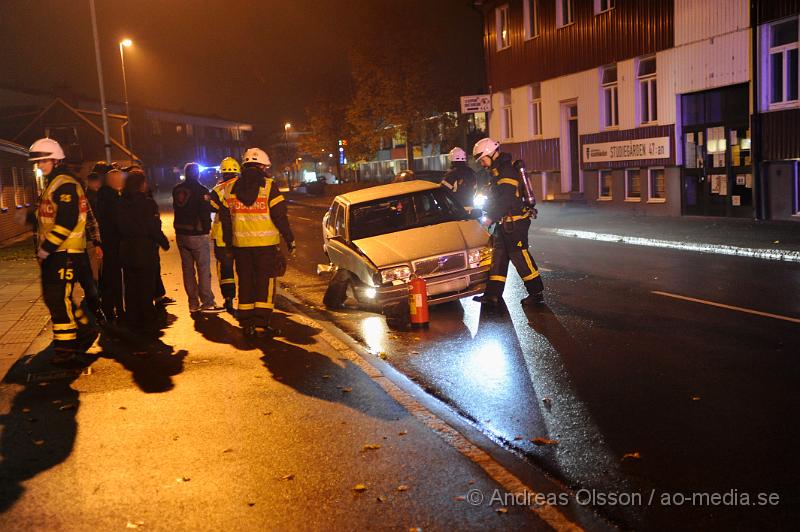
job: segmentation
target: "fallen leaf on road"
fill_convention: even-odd
[[[508,509],[504,507],[500,507],[502,508],[497,508],[495,511],[498,513],[502,514],[506,514],[508,511]]]
[[[144,521],[139,521],[135,523],[128,521],[125,528],[134,529],[144,525]]]
[[[379,357],[384,360],[386,360],[388,357],[386,353],[384,352],[380,352]]]
[[[255,506],[256,503],[254,502],[248,502],[248,504],[247,502],[248,506],[253,507],[251,506]]]
[[[31,411],[31,409],[27,407],[23,407],[25,408],[22,408],[22,413],[30,413]]]
[[[120,406],[119,409],[122,410],[127,410],[127,407],[124,406]]]
[[[419,353],[419,351],[411,351],[411,354],[416,355],[420,354]]]
[[[381,448],[382,447],[378,444],[367,444],[363,446],[362,451],[372,450],[376,450]]]
[[[295,478],[295,474],[288,474],[281,477],[281,480],[287,481],[296,479]]]
[[[222,453],[229,453],[233,451],[233,449],[231,448],[226,448],[222,450]]]
[[[268,412],[264,412],[263,415],[267,416],[272,414],[272,412],[270,411],[266,411]]]
[[[342,387],[342,392],[347,393],[352,392],[352,388],[350,387],[344,387],[343,389]]]
[[[464,496],[455,496],[454,499],[456,501],[463,501],[467,498]]]
[[[76,405],[73,403],[69,403],[61,406],[59,408],[60,411],[72,410],[76,408]]]
[[[407,435],[407,431],[403,430],[405,431],[401,431],[397,434],[400,436],[402,436]]]
[[[328,374],[324,374],[322,378],[326,379],[330,379],[331,377],[332,376]]]
[[[190,477],[183,476],[176,479],[176,482],[180,483],[183,482],[188,482],[191,480]]]
[[[362,484],[357,484],[357,485],[353,487],[353,490],[357,492],[362,492],[367,490],[368,489],[366,485]]]
[[[409,487],[406,485],[400,485],[395,489],[399,492],[401,492],[408,491]]]
[[[536,445],[552,445],[560,443],[556,440],[549,439],[545,438],[538,437],[530,440],[530,441]]]
[[[40,446],[44,444],[45,442],[45,440],[39,439],[35,439],[31,442],[35,445]]]
[[[472,479],[468,481],[468,484],[471,485],[475,484],[476,481],[473,479]]]
[[[379,502],[385,502],[387,499],[387,497],[383,495],[381,495],[376,498],[376,500]]]
[[[625,453],[622,458],[623,460],[630,459],[637,460],[641,458],[641,456],[639,452],[634,452],[632,453]]]

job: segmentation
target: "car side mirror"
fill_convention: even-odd
[[[480,220],[484,214],[482,209],[473,207],[468,213],[467,218],[467,219]]]

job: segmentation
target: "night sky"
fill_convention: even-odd
[[[131,103],[165,109],[218,116],[256,123],[265,130],[280,130],[284,121],[302,122],[305,108],[323,92],[339,93],[347,86],[348,50],[359,43],[361,29],[375,25],[384,28],[385,46],[402,46],[402,35],[393,30],[402,19],[428,28],[430,51],[463,82],[465,93],[481,89],[483,68],[481,16],[470,0],[96,0],[107,99],[122,101],[122,86],[118,42],[126,36],[134,40],[134,47],[126,50],[126,65]],[[88,0],[0,0],[0,85],[47,90],[64,85],[79,94],[98,97],[98,89]]]

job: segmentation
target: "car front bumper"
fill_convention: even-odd
[[[434,305],[474,295],[483,293],[489,276],[489,266],[481,266],[425,279],[428,296],[428,305]],[[396,285],[373,287],[360,286],[355,288],[357,300],[362,305],[381,309],[386,306],[394,303],[407,301],[409,293],[409,287],[408,282]]]

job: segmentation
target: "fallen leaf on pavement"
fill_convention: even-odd
[[[353,487],[353,490],[357,492],[362,492],[367,490],[368,489],[366,485],[362,484],[357,484],[357,485]]]
[[[365,444],[362,449],[363,451],[372,450],[376,450],[381,448],[382,447],[378,444]]]
[[[352,388],[350,387],[344,387],[343,389],[342,387],[342,392],[347,393],[352,392]]]
[[[263,415],[267,416],[272,414],[272,412],[270,411],[266,411],[268,412],[264,412]]]
[[[406,485],[400,485],[395,489],[399,492],[401,492],[408,491],[409,487]]]
[[[44,444],[45,442],[45,440],[41,439],[35,439],[31,442],[35,445],[40,446]]]
[[[326,379],[330,379],[331,377],[332,376],[328,374],[324,374],[322,378]]]
[[[420,354],[419,353],[419,351],[411,351],[411,354],[416,355]]]
[[[545,438],[537,437],[530,440],[530,441],[536,445],[552,445],[560,443],[556,440],[549,439]]]
[[[124,406],[120,406],[119,409],[122,410],[127,410],[127,407]]]
[[[231,448],[226,448],[222,450],[222,453],[229,453],[233,451],[233,449]]]
[[[383,495],[381,495],[376,498],[378,502],[385,502],[387,499],[387,497]]]
[[[456,501],[463,501],[467,498],[464,496],[455,496],[454,499]]]
[[[183,476],[176,479],[176,482],[180,483],[183,482],[188,482],[191,480],[190,477]]]
[[[22,408],[22,413],[30,413],[31,411],[31,409],[27,407],[23,407],[25,408]]]
[[[402,436],[407,435],[407,431],[403,430],[398,433],[399,436]]]
[[[468,481],[468,484],[472,485],[475,484],[476,481],[473,479],[472,479]]]
[[[386,353],[384,352],[380,352],[379,357],[384,360],[386,360],[388,357]]]
[[[637,460],[641,458],[641,456],[639,452],[635,452],[631,453],[625,453],[622,458],[623,460],[628,459],[630,459]]]
[[[294,480],[295,478],[295,474],[288,474],[281,477],[281,480],[287,481],[290,480]]]
[[[248,502],[248,504],[247,502],[248,506],[253,507],[251,506],[255,506],[256,503],[254,502]]]
[[[500,507],[502,508],[498,508],[495,510],[497,513],[504,514],[508,512],[508,509],[504,507]]]

